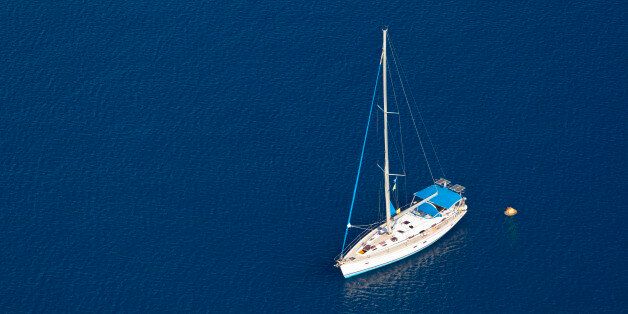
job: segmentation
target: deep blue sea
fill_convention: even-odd
[[[170,311],[237,312],[625,312],[628,307],[628,264],[626,240],[628,41],[626,4],[619,1],[354,1],[353,5],[328,1],[304,2],[96,1],[9,1],[0,5],[0,312],[155,312]],[[425,251],[387,267],[345,281],[333,262],[341,247],[381,49],[381,27],[387,25],[409,85],[424,118],[447,179],[466,186],[469,212],[452,231]],[[379,170],[381,119],[374,120],[352,223],[365,224],[377,220]],[[410,124],[404,130],[407,173],[400,196],[405,198],[432,182]],[[519,209],[519,215],[509,218],[502,214],[507,205]]]

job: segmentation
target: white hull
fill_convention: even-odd
[[[465,210],[461,210],[456,214],[438,224],[435,231],[423,237],[416,237],[405,241],[384,254],[379,254],[365,259],[361,259],[350,262],[345,262],[340,265],[340,268],[344,277],[347,278],[393,263],[416,253],[424,249],[439,239],[458,223],[461,218],[466,214],[466,205]]]

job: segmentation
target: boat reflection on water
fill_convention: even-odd
[[[442,263],[447,258],[447,254],[465,247],[467,231],[463,225],[451,231],[441,239],[429,247],[413,256],[407,258],[378,270],[352,278],[346,281],[344,289],[345,301],[355,302],[356,299],[361,299],[373,294],[379,294],[402,281],[408,282],[413,280],[424,281],[419,277],[424,277],[430,274],[424,270],[436,268],[436,263]]]
[[[516,217],[510,217],[504,221],[503,226],[502,226],[506,235],[507,241],[508,239],[508,244],[512,247],[516,246],[518,238],[518,229],[517,225],[518,225]]]

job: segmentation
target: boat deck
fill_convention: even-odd
[[[408,210],[395,217],[392,226],[392,231],[390,234],[385,231],[385,224],[375,229],[368,234],[350,250],[345,256],[345,260],[354,261],[369,258],[389,251],[401,245],[405,244],[416,237],[422,238],[431,234],[432,229],[445,219],[442,217],[431,217],[428,215],[423,215],[419,212],[415,210]]]

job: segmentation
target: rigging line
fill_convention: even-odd
[[[406,173],[405,162],[405,157],[403,154],[403,141],[401,142],[402,152],[401,157],[400,155],[396,143],[394,136],[392,138],[393,142],[397,155],[398,158],[402,159],[402,169],[404,174]],[[395,104],[397,108],[398,113],[400,109],[398,104],[395,90],[394,85],[394,79],[392,79],[392,72],[388,71],[390,72],[388,72],[391,77],[391,84],[393,93],[393,97]],[[401,127],[400,122],[397,127],[401,135]],[[400,121],[399,117],[400,115],[401,114],[397,114],[398,118],[398,121]]]
[[[405,158],[401,156],[403,156],[403,141],[401,144],[402,149],[402,153],[400,156],[398,147],[396,143],[395,136],[391,137],[395,150],[398,159],[401,159],[402,163],[402,170],[405,178],[406,171],[405,162]],[[393,92],[395,104],[397,105],[397,109],[399,112],[399,107],[397,101],[393,82],[391,78],[392,92],[393,90]],[[395,129],[397,129],[401,130],[401,126],[400,125]]]
[[[353,225],[350,227],[354,228],[366,230],[371,230],[380,225],[383,221],[384,220],[379,220],[375,222],[370,224],[358,225]]]
[[[397,100],[396,91],[394,87],[394,79],[392,75],[392,71],[388,70],[391,78],[391,83],[395,102],[396,108],[397,106],[398,127],[400,135],[401,154],[402,164],[403,173],[406,174],[406,168],[404,148],[403,136],[401,124],[401,110],[398,104]],[[404,176],[404,191],[403,195],[405,195],[404,201],[407,202],[407,195],[406,191],[407,181],[407,176]],[[401,79],[398,75],[400,81],[401,83]],[[399,189],[397,186],[397,193]]]
[[[361,226],[351,226],[354,228],[362,230],[372,230],[372,226],[363,227]]]
[[[376,123],[376,141],[377,139],[376,147],[381,147],[381,143],[382,141],[380,137],[380,115],[378,114],[375,115]],[[380,107],[380,103],[378,98],[376,101],[376,105]],[[379,160],[376,160],[376,164],[379,165]],[[378,158],[380,157],[379,155]]]
[[[406,174],[407,173],[405,160],[405,153],[403,135],[401,124],[401,113],[397,114],[398,119],[401,147],[402,157],[402,161],[404,174]],[[407,185],[407,176],[403,176],[404,181],[403,188],[404,189],[403,193],[404,197],[404,203],[407,203],[407,193],[406,189]],[[397,104],[398,108],[397,111],[400,112],[400,108]],[[398,189],[399,191],[399,186]]]
[[[373,93],[372,98],[367,124],[364,137],[358,169],[355,182],[349,214],[347,222],[347,226],[345,231],[341,253],[341,258],[344,251],[349,228],[350,224],[351,217],[355,202],[361,169],[362,168],[364,153],[368,135],[368,131],[370,124],[376,95],[380,72],[381,72],[382,59],[380,56],[380,60],[377,75],[376,82]]]
[[[352,225],[352,228],[361,229],[365,230],[372,229],[373,225]]]
[[[364,228],[367,227],[371,227],[376,226],[380,224],[380,221],[376,221],[376,222],[370,224],[356,225],[352,225],[352,227],[360,227]]]
[[[411,89],[409,89],[413,103],[417,109],[420,119],[427,136],[428,140],[438,164],[440,170],[444,178],[447,177],[445,173],[435,149],[435,145],[434,145],[425,123],[421,112]],[[390,42],[391,50],[393,55],[393,59],[396,60],[395,56],[396,54],[392,41],[391,39]],[[403,65],[398,65],[401,69],[401,74],[403,74],[403,78],[408,81],[406,74],[403,68]],[[395,65],[397,68],[397,63],[395,60]],[[396,70],[399,72],[399,69]],[[400,80],[401,82],[401,75]],[[404,93],[405,95],[405,88]],[[402,84],[403,86],[403,81]],[[406,98],[407,100],[407,95]]]
[[[382,220],[383,217],[381,209],[381,195],[383,194],[382,191],[383,183],[382,185],[378,185],[378,220]],[[382,180],[383,182],[383,179]]]
[[[395,149],[396,155],[398,159],[401,159],[401,155],[400,157],[399,151],[397,147],[396,141],[395,140],[393,135],[392,137],[390,137],[393,143],[393,145]],[[405,174],[405,167],[402,169],[404,174]]]
[[[409,102],[406,96],[406,101],[415,130],[420,143],[420,147],[421,147],[425,160],[433,182],[435,182],[434,176],[428,161],[427,155],[425,151],[424,146],[419,133],[418,130]],[[393,53],[393,63],[394,63],[399,75],[399,72],[396,59],[395,56],[394,50],[392,44],[391,46],[391,50]],[[402,82],[402,89],[404,93],[404,95],[406,95],[404,86]]]

